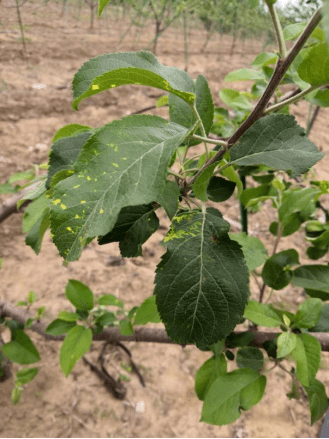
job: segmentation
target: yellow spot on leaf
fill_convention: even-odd
[[[90,181],[91,179],[91,177],[89,176],[87,176],[87,180]]]
[[[112,89],[114,87],[116,87],[116,84],[111,84]]]
[[[81,200],[81,204],[85,204],[87,202],[85,200]]]
[[[53,200],[52,203],[52,204],[57,205],[61,202],[61,199],[55,199],[57,200]]]
[[[120,166],[116,163],[113,163],[111,164],[117,168]]]
[[[77,213],[75,216],[75,219],[80,219],[80,217]]]
[[[70,226],[65,228],[67,229],[67,230],[71,232],[73,232],[72,228]]]
[[[104,214],[104,210],[102,209],[100,209],[99,213],[102,214]]]
[[[62,204],[60,205],[63,210],[67,209],[66,205]]]
[[[75,189],[80,187],[80,185],[75,185],[74,187]]]
[[[127,157],[123,157],[120,159],[124,160],[127,160]]]
[[[97,182],[97,178],[95,178],[94,181]]]
[[[98,90],[99,88],[99,86],[95,84],[93,85],[92,86],[92,90]]]

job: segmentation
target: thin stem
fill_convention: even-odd
[[[283,78],[286,72],[310,36],[321,20],[322,7],[316,12],[313,16],[301,35],[284,60],[279,59],[273,74],[269,83],[261,98],[251,113],[235,132],[228,140],[228,149],[230,149],[243,135],[258,119],[262,117],[267,106],[273,94]],[[220,159],[227,151],[221,150],[212,158],[205,163],[205,164],[189,183],[191,185],[207,167],[220,160]]]
[[[311,119],[308,127],[306,133],[306,134],[308,137],[313,127],[317,117],[321,109],[321,107],[317,106],[314,111],[313,115]]]
[[[248,213],[246,208],[241,201],[239,201],[240,217],[241,231],[247,234],[248,236]],[[241,172],[243,171],[239,170],[239,176],[242,183],[243,189],[243,190],[246,189],[246,176]]]
[[[289,105],[298,101],[308,94],[315,90],[316,90],[322,87],[327,84],[322,84],[324,85],[311,86],[294,96],[267,108],[264,112],[264,114],[268,114],[274,111],[278,111],[279,110],[287,105]]]
[[[192,137],[194,139],[203,141],[211,144],[220,145],[226,147],[227,147],[227,142],[222,140],[218,140],[212,139],[205,137],[199,136],[195,134],[193,134]]]
[[[168,174],[175,176],[175,177],[180,179],[183,180],[184,180],[184,177],[181,176],[183,175],[181,175],[177,173],[176,173],[170,169],[168,169]]]
[[[208,145],[207,147],[208,140],[204,127],[203,123],[199,114],[196,108],[195,102],[194,101],[194,105],[191,107],[199,123],[202,134],[203,139],[205,147],[206,159],[208,162],[209,158],[209,154]]]
[[[286,56],[286,46],[285,42],[282,28],[279,17],[278,16],[277,11],[273,4],[269,1],[265,0],[268,7],[269,11],[274,27],[279,47],[279,51],[281,59],[284,59]]]

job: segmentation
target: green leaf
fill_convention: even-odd
[[[176,213],[178,209],[179,199],[180,193],[180,189],[177,183],[173,181],[167,180],[163,189],[162,193],[158,196],[156,201],[164,208],[169,218],[172,219]]]
[[[65,170],[72,170],[83,147],[95,131],[96,130],[90,129],[77,130],[66,137],[60,137],[52,144],[49,160],[49,166],[46,184],[47,188],[50,187],[52,179],[57,172]]]
[[[28,296],[27,294],[27,299],[29,304],[32,305],[37,299],[36,293],[33,291],[29,291]]]
[[[39,179],[39,184],[35,185],[35,181],[29,186],[26,189],[26,191],[24,195],[20,199],[17,203],[17,208],[19,209],[26,199],[27,200],[34,200],[44,194],[46,191],[45,182],[46,184],[46,176],[40,176]]]
[[[257,55],[255,59],[252,63],[252,66],[257,69],[257,68],[261,68],[268,65],[272,65],[276,63],[278,58],[278,55],[274,53],[264,52],[263,52],[258,55]]]
[[[319,319],[317,323],[313,328],[309,329],[309,331],[314,332],[329,332],[329,303],[325,304],[324,304],[322,308],[322,312]]]
[[[142,255],[142,244],[159,228],[159,221],[154,211],[154,207],[150,204],[148,205],[134,206],[123,208],[119,214],[118,218],[114,227],[108,234],[102,237],[99,237],[98,243],[101,245],[113,242],[120,242],[120,249],[122,257],[134,257]]]
[[[291,332],[282,332],[284,333],[280,334],[277,340],[277,347],[278,345],[277,354],[277,358],[280,358],[285,357],[291,353],[295,348],[297,343],[297,335]]]
[[[297,336],[296,345],[295,349],[290,353],[294,358],[296,362],[296,371],[297,377],[300,382],[303,386],[308,387],[312,381],[315,377],[320,365],[321,353],[321,346],[317,339],[308,334],[304,333],[305,334],[298,334]]]
[[[175,94],[187,102],[192,105],[195,99],[195,88],[194,81],[183,71],[173,67],[167,67],[162,65],[153,54],[143,51],[138,52],[122,53],[115,53],[103,55],[91,59],[84,64],[75,75],[73,81],[73,93],[74,101],[72,105],[74,109],[77,109],[79,102],[86,98],[105,90],[110,89],[127,84],[132,84],[150,86]]]
[[[170,230],[164,239],[167,250],[156,270],[155,287],[156,302],[160,316],[166,327],[168,335],[175,341],[182,343],[195,343],[200,346],[208,346],[227,336],[240,320],[248,297],[248,274],[240,247],[236,242],[230,240],[228,235],[229,225],[223,218],[218,210],[210,208],[204,213],[198,211],[180,212],[174,219]]]
[[[36,348],[31,340],[28,336],[23,330],[20,329],[15,331],[15,336],[13,340],[7,343],[2,346],[2,350],[6,357],[13,362],[24,365],[31,364],[36,362],[40,360],[39,354]]]
[[[304,30],[307,25],[307,23],[295,23],[287,26],[283,29],[283,34],[285,41],[289,41],[298,38]],[[322,42],[324,37],[322,29],[318,28],[317,28],[312,32],[311,37],[316,38]]]
[[[281,325],[281,320],[278,314],[273,310],[268,305],[259,303],[255,300],[249,300],[244,312],[244,317],[256,324],[267,327],[276,327]]]
[[[76,174],[58,183],[54,189],[51,213],[51,228],[53,235],[53,239],[61,254],[69,262],[78,259],[86,243],[96,236],[103,236],[110,232],[115,225],[118,216],[122,208],[150,203],[161,197],[165,188],[168,164],[176,148],[183,141],[188,131],[182,127],[155,116],[131,116],[112,123],[97,131],[87,143],[83,149],[75,166]]]
[[[195,106],[203,124],[207,136],[208,135],[213,124],[214,112],[214,106],[210,89],[206,78],[199,74],[195,83],[195,91],[196,97],[195,102]],[[195,113],[192,110],[189,104],[174,94],[169,94],[169,112],[171,121],[187,128],[191,128],[197,120]],[[198,140],[188,140],[187,143],[190,146],[202,143]],[[202,135],[202,131],[198,129],[195,134]]]
[[[306,387],[306,391],[308,396],[310,412],[311,414],[311,426],[317,421],[321,420],[328,408],[328,399],[324,385],[318,380],[314,379],[310,383],[309,387]]]
[[[196,180],[193,185],[193,191],[196,197],[202,201],[206,202],[208,199],[207,189],[214,170],[218,164],[219,163],[214,163],[206,168],[199,176]]]
[[[323,0],[322,17],[322,25],[325,35],[327,44],[329,44],[329,0]]]
[[[279,214],[279,219],[284,228],[287,226],[293,221],[294,214],[298,213],[298,217],[300,221],[304,221],[315,211],[316,207],[315,202],[315,198],[319,191],[315,188],[305,188],[301,189],[297,188],[299,189],[285,191],[283,192],[281,205],[278,212]]]
[[[102,12],[106,5],[110,3],[112,1],[110,0],[98,0],[98,17],[100,17]]]
[[[222,354],[217,358],[214,356],[207,360],[198,370],[195,377],[195,391],[198,398],[202,401],[205,399],[206,395],[210,388],[213,383],[218,377],[227,373],[227,363],[224,354]]]
[[[229,334],[225,341],[225,343],[226,347],[231,348],[242,347],[247,346],[254,340],[255,336],[252,332],[248,331],[247,331],[237,334],[233,333]]]
[[[91,345],[92,341],[92,332],[90,328],[86,328],[82,326],[77,325],[69,330],[64,340],[60,350],[60,366],[66,378],[69,375],[73,368],[75,364],[89,349]]]
[[[106,294],[99,297],[98,300],[99,305],[110,306],[114,306],[118,307],[122,309],[124,308],[123,302],[113,295],[111,294]]]
[[[237,81],[251,81],[264,79],[264,77],[263,73],[253,69],[243,68],[231,72],[225,77],[224,81],[228,82]]]
[[[160,96],[156,102],[156,107],[159,108],[165,106],[167,106],[169,103],[169,95],[165,94],[167,95],[164,95]]]
[[[12,389],[11,400],[14,405],[18,403],[20,399],[23,389],[21,386],[15,386],[13,390]]]
[[[148,297],[141,305],[138,309],[135,316],[134,324],[139,325],[144,325],[149,322],[154,323],[161,323],[161,319],[157,309],[156,303],[155,299],[157,298],[153,295],[153,296]]]
[[[237,234],[229,233],[230,239],[237,241],[241,245],[245,260],[249,271],[253,271],[253,270],[265,263],[267,256],[267,251],[263,243],[256,237],[250,236],[245,233],[239,233]]]
[[[295,318],[294,326],[298,328],[307,328],[305,329],[311,328],[315,326],[319,320],[322,313],[323,304],[321,300],[316,298],[306,299],[300,306]]]
[[[245,207],[249,207],[268,199],[273,199],[277,198],[278,194],[277,189],[273,185],[269,184],[265,184],[252,188],[244,189],[240,196],[240,201]]]
[[[65,292],[68,300],[73,304],[76,309],[86,311],[90,311],[94,306],[94,296],[90,288],[78,280],[70,279],[67,284]]]
[[[280,290],[287,286],[290,282],[293,276],[293,272],[290,268],[291,266],[299,264],[299,256],[296,250],[290,249],[275,254],[268,259],[265,263],[262,272],[262,277],[265,284],[272,288],[276,290]]]
[[[50,222],[49,211],[50,201],[44,193],[38,198],[28,205],[25,211],[22,224],[22,229],[23,233],[27,233],[25,240],[26,244],[30,246],[35,252],[37,255],[40,251],[41,247],[43,238],[46,231],[50,227]]]
[[[329,82],[329,51],[328,47],[326,43],[322,43],[315,46],[310,50],[307,56],[304,60],[300,65],[298,69],[298,73],[301,79],[306,82],[312,85],[324,85]]]
[[[239,368],[248,368],[259,372],[262,368],[264,364],[264,358],[263,354],[259,348],[253,347],[244,347],[239,349],[236,356],[236,361]]]
[[[231,197],[236,187],[236,183],[232,182],[221,177],[214,176],[210,179],[209,184],[207,188],[207,193],[210,200],[216,202],[221,202],[225,201]]]
[[[325,89],[327,90],[320,90],[312,97],[308,99],[311,103],[317,106],[324,107],[329,107],[329,90]]]
[[[303,265],[294,270],[293,274],[292,284],[296,286],[301,287],[305,289],[306,293],[313,297],[317,297],[323,300],[329,300],[329,266],[325,265]]]
[[[36,367],[34,368],[26,368],[19,370],[16,374],[16,381],[20,383],[22,385],[26,384],[32,381],[37,374],[39,369]]]
[[[58,315],[58,319],[63,320],[67,322],[76,322],[76,321],[81,319],[81,316],[77,313],[70,312],[64,311],[60,311]]]
[[[113,312],[109,312],[105,311],[100,317],[99,316],[96,320],[97,325],[106,326],[113,326],[114,321],[115,323],[116,318],[115,314]]]
[[[238,369],[225,375],[218,377],[214,382],[206,395],[202,409],[201,422],[206,422],[215,425],[223,425],[230,424],[240,417],[240,410],[247,410],[259,402],[263,396],[266,384],[266,377],[250,369]]]
[[[52,140],[52,143],[54,143],[58,140],[64,138],[70,137],[78,133],[79,132],[89,131],[92,129],[88,126],[86,126],[78,124],[68,124],[57,131]]]
[[[47,327],[45,331],[47,333],[54,336],[59,335],[60,335],[67,332],[73,327],[76,325],[76,321],[67,321],[59,319],[56,319],[50,323]]]
[[[120,320],[119,324],[120,332],[123,336],[124,335],[128,336],[133,334],[134,333],[133,326],[131,322],[127,320]]]
[[[229,106],[233,108],[236,108],[242,110],[251,110],[253,107],[252,103],[248,100],[246,96],[239,92],[235,90],[226,88],[222,88],[219,94],[222,101]]]
[[[240,165],[265,165],[278,170],[282,170],[291,171],[293,178],[305,172],[323,157],[323,153],[320,153],[314,144],[305,136],[302,128],[298,126],[293,116],[279,115],[270,115],[270,116],[262,118],[255,123],[230,150],[231,162]]]

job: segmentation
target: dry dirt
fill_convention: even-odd
[[[10,401],[13,379],[0,384],[0,437],[316,437],[320,423],[310,427],[306,400],[289,401],[286,396],[290,386],[289,377],[277,369],[269,373],[266,394],[261,402],[232,425],[220,427],[199,423],[202,404],[194,394],[194,377],[197,370],[210,355],[190,347],[130,343],[129,347],[146,380],[146,388],[142,387],[134,373],[127,385],[127,398],[122,401],[114,399],[88,367],[79,361],[69,378],[65,379],[59,368],[59,343],[46,341],[35,334],[31,334],[41,354],[40,371],[35,380],[26,387],[18,406],[13,406]],[[79,113],[72,110],[70,85],[74,72],[89,58],[114,50],[128,22],[113,14],[97,22],[94,34],[88,30],[88,9],[82,9],[79,21],[76,10],[70,9],[60,18],[60,5],[27,2],[22,8],[28,52],[28,60],[23,60],[15,9],[9,9],[9,0],[0,3],[0,59],[1,67],[0,90],[0,183],[4,182],[12,173],[27,169],[30,164],[45,162],[52,138],[57,129],[70,122],[97,126],[154,104],[158,90],[126,86],[104,93],[82,102]],[[152,294],[155,267],[164,250],[159,244],[166,232],[165,227],[154,234],[144,247],[144,256],[126,261],[123,265],[113,266],[111,262],[119,253],[116,243],[99,248],[94,242],[84,251],[81,260],[65,268],[47,233],[39,257],[25,244],[21,228],[22,213],[10,217],[0,227],[0,255],[3,259],[0,297],[13,303],[24,299],[30,290],[34,290],[39,298],[31,310],[46,304],[48,319],[54,318],[60,309],[71,309],[63,294],[68,279],[73,278],[88,284],[95,294],[114,293],[130,307],[141,302]],[[204,31],[191,25],[189,39],[190,50],[189,73],[194,79],[200,72],[209,79],[216,104],[220,105],[218,94],[226,74],[233,69],[247,66],[261,49],[261,42],[253,41],[241,44],[233,56],[229,55],[231,40],[227,37],[211,40],[205,53],[199,53],[205,37]],[[173,28],[160,38],[157,55],[164,64],[184,68],[183,38],[180,30]],[[252,216],[250,230],[255,236],[262,235],[269,250],[274,243],[267,230],[269,220],[275,220],[274,212],[269,208]],[[329,150],[328,110],[321,110],[311,138],[324,152]],[[145,28],[139,35],[134,27],[119,49],[127,51],[145,48],[152,39],[152,30]],[[285,302],[295,307],[303,300],[299,290],[287,289],[272,297],[273,302]],[[302,234],[294,236],[280,243],[280,249],[293,248],[304,250]],[[238,220],[238,202],[232,200],[221,207],[225,216]],[[317,178],[329,179],[329,155],[315,169]],[[302,104],[293,108],[298,120],[304,127],[308,106]],[[329,389],[328,367],[324,360],[318,376]],[[153,113],[166,116],[166,109],[158,109]],[[162,225],[169,226],[166,217],[162,214]],[[236,82],[235,87],[244,88],[246,84]],[[35,88],[36,84],[45,84],[47,88]],[[117,358],[117,368],[124,358]],[[95,352],[101,348],[94,343]],[[254,295],[258,291],[252,283]]]

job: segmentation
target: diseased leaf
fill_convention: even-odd
[[[65,292],[68,300],[73,304],[76,309],[83,311],[90,311],[94,306],[94,296],[92,292],[88,286],[79,281],[74,279],[70,279],[67,284]]]
[[[224,375],[220,376],[216,379],[207,393],[205,398],[202,410],[201,421],[216,425],[223,425],[230,424],[239,418],[241,414],[240,410],[247,410],[259,402],[263,396],[266,384],[266,377],[250,369],[238,369]]]
[[[110,89],[127,84],[132,84],[150,86],[175,94],[187,102],[192,105],[195,99],[195,87],[194,82],[186,72],[173,67],[163,66],[152,53],[141,51],[140,52],[118,53],[105,54],[89,60],[81,67],[75,75],[73,81],[73,93],[74,101],[72,105],[74,109],[77,109],[79,102],[86,98],[105,90]]]
[[[19,329],[14,332],[14,337],[11,341],[7,343],[2,346],[2,351],[9,360],[16,363],[24,365],[31,364],[41,360],[38,352],[32,341],[29,337],[23,330]]]
[[[223,353],[217,358],[214,356],[207,360],[198,370],[195,377],[195,391],[198,398],[202,401],[205,399],[206,395],[214,381],[221,375],[227,374],[227,362]]]
[[[161,319],[157,309],[156,302],[156,298],[153,294],[153,296],[148,297],[141,305],[138,309],[135,316],[134,323],[134,324],[139,325],[144,325],[150,322],[153,323],[160,323]]]
[[[297,335],[296,346],[290,354],[295,358],[296,364],[296,371],[297,377],[300,382],[303,386],[308,387],[311,383],[315,377],[320,365],[321,353],[321,346],[318,340],[308,334],[304,333]]]
[[[166,184],[167,166],[176,148],[183,140],[187,133],[187,129],[155,116],[147,116],[131,116],[112,123],[97,131],[85,145],[75,166],[75,174],[58,183],[54,189],[51,210],[51,230],[53,234],[53,240],[62,256],[69,262],[78,259],[85,245],[97,236],[104,236],[111,231],[115,224],[122,208],[130,206],[136,206],[150,203],[162,196]]]
[[[73,368],[76,362],[89,350],[92,340],[92,332],[90,328],[86,328],[82,326],[77,325],[69,330],[64,340],[60,350],[60,366],[66,378],[69,375]]]
[[[149,205],[134,206],[123,208],[119,214],[117,221],[113,229],[106,235],[99,238],[98,242],[101,245],[113,242],[120,242],[120,249],[122,257],[136,257],[142,255],[142,244],[159,228],[159,221],[154,211],[154,208],[151,204]]]
[[[274,114],[260,119],[252,126],[230,150],[231,162],[238,165],[265,165],[278,170],[282,170],[291,171],[292,176],[295,177],[305,172],[323,157],[323,153],[320,153],[314,144],[305,136],[302,128],[298,126],[293,116],[279,115]]]
[[[218,210],[210,208],[204,213],[198,211],[180,212],[174,219],[170,230],[164,239],[167,250],[156,270],[155,287],[156,300],[159,313],[169,336],[175,341],[182,343],[195,343],[199,346],[208,346],[227,336],[234,328],[241,318],[248,296],[248,274],[240,247],[236,242],[230,240],[228,235],[229,225],[223,218]]]
[[[244,317],[250,320],[255,324],[267,327],[274,327],[281,326],[282,322],[278,314],[273,310],[268,305],[259,303],[255,300],[249,300],[244,312]]]
[[[262,276],[264,283],[273,289],[278,290],[282,289],[289,284],[293,276],[293,273],[290,267],[299,264],[299,256],[296,250],[290,249],[275,254],[268,259],[265,263],[262,272]]]
[[[267,251],[263,243],[256,237],[250,236],[245,233],[239,233],[237,234],[229,233],[230,239],[237,241],[241,245],[245,260],[249,271],[253,271],[260,266],[266,261],[267,255]]]

